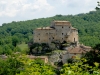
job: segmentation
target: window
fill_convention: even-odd
[[[63,26],[62,27],[63,29]]]
[[[63,36],[63,33],[62,34]]]
[[[75,43],[75,39],[74,37],[74,41]]]

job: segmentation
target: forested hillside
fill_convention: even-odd
[[[100,10],[96,11],[91,11],[88,13],[83,14],[85,13],[83,13],[75,15],[57,15],[53,17],[43,18],[30,20],[17,22],[13,21],[12,23],[6,23],[2,24],[2,26],[0,28],[0,53],[2,54],[6,53],[10,54],[9,53],[8,51],[12,52],[12,50],[16,51],[20,49],[16,46],[19,44],[24,43],[22,42],[29,43],[27,42],[32,41],[33,35],[34,34],[33,30],[38,27],[41,27],[50,26],[51,21],[54,20],[66,20],[71,22],[72,26],[78,29],[79,33],[80,44],[81,43],[82,43],[89,46],[94,46],[96,44],[100,43],[100,34],[99,36],[100,32]]]

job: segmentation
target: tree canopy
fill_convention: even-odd
[[[71,22],[72,26],[78,29],[79,35],[79,39],[80,43],[81,43],[88,46],[93,46],[91,47],[96,46],[94,45],[100,43],[100,34],[99,36],[100,32],[99,34],[100,30],[100,10],[96,10],[98,11],[91,11],[88,13],[82,13],[75,15],[56,15],[52,17],[43,18],[35,19],[31,20],[23,21],[16,22],[14,21],[10,23],[5,23],[1,25],[3,26],[0,26],[0,52],[2,52],[1,54],[3,54],[3,52],[1,51],[7,52],[4,47],[6,47],[7,46],[10,51],[13,51],[14,49],[14,47],[17,47],[15,46],[24,42],[27,44],[29,41],[33,41],[34,35],[34,29],[38,28],[39,27],[51,26],[50,25],[53,20],[66,20]]]

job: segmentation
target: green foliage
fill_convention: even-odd
[[[100,2],[96,2],[98,3],[98,6],[94,9],[99,10],[100,8]]]
[[[0,59],[0,75],[17,75],[15,74],[20,72],[20,69],[22,69],[23,63],[18,60],[17,56],[13,55],[12,56],[8,56],[8,58],[6,59]]]
[[[17,54],[13,54],[6,57],[9,57],[5,59],[0,59],[0,75],[100,75],[100,67],[99,69],[100,63],[96,62],[93,62],[94,66],[90,66],[89,64],[86,64],[86,62],[89,61],[84,58],[78,58],[74,59],[74,62],[72,63],[65,63],[61,69],[60,68],[60,72],[57,68],[55,68],[49,64],[48,63],[44,63],[44,61],[38,58],[36,59],[31,59],[27,56],[19,53],[15,53]]]
[[[7,55],[12,53],[12,49],[14,49],[14,47],[12,45],[8,44],[9,45],[4,45],[0,46],[0,54],[2,55],[3,54],[7,54]]]
[[[94,66],[94,62],[100,63],[100,44],[96,44],[98,45],[94,45],[96,46],[93,48],[94,49],[86,53],[83,57],[88,60],[86,61],[88,62],[85,62],[92,66]],[[100,67],[100,66],[99,65],[99,67]]]
[[[33,43],[32,47],[31,45],[30,48],[30,52],[28,53],[37,55],[42,54],[43,54],[43,55],[47,53],[52,51],[52,48],[46,43],[40,43],[42,44],[37,43]]]
[[[16,47],[19,41],[17,36],[13,36],[12,39],[12,45]]]
[[[23,43],[21,44],[16,45],[20,48],[19,49],[18,51],[19,51],[23,54],[28,54],[29,53],[29,49],[28,44]]]
[[[56,68],[54,68],[50,65],[49,64],[45,64],[44,61],[43,61],[40,59],[34,59],[36,60],[32,59],[34,60],[28,58],[26,55],[14,54],[10,56],[8,56],[8,58],[4,60],[0,59],[0,75],[55,75],[56,74],[55,69]]]
[[[74,59],[77,61],[71,64],[69,63],[64,64],[61,70],[60,71],[60,75],[100,75],[100,69],[98,67],[100,64],[96,62],[94,63],[95,65],[95,67],[89,66],[89,64],[84,64],[87,60],[83,58],[84,59]]]
[[[21,72],[18,74],[16,75],[55,75],[55,73],[54,68],[49,65],[45,64],[44,62],[39,59],[36,60],[32,61],[31,61],[27,64],[26,65],[28,66],[25,66],[25,70]]]
[[[78,29],[79,35],[79,41],[84,44],[89,46],[93,46],[91,47],[96,46],[94,45],[100,43],[100,34],[99,36],[100,29],[100,25],[99,27],[100,21],[100,10],[97,11],[91,11],[88,13],[83,13],[75,15],[57,15],[53,17],[45,18],[34,19],[32,20],[22,21],[16,22],[14,21],[10,23],[6,23],[2,24],[2,26],[0,28],[0,45],[3,49],[3,46],[11,44],[15,47],[16,45],[21,44],[24,42],[27,44],[30,40],[32,41],[34,36],[32,35],[34,35],[34,31],[33,30],[39,27],[51,26],[50,25],[52,20],[67,20],[71,22],[72,26]],[[13,51],[12,47],[11,50]]]
[[[100,51],[100,44],[96,44],[93,48],[94,50],[98,50],[99,53]]]

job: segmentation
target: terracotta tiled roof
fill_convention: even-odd
[[[85,53],[91,50],[87,50],[83,48],[79,47],[74,47],[76,48],[72,48],[68,49],[68,53],[72,54],[76,53],[74,54],[80,54]]]

